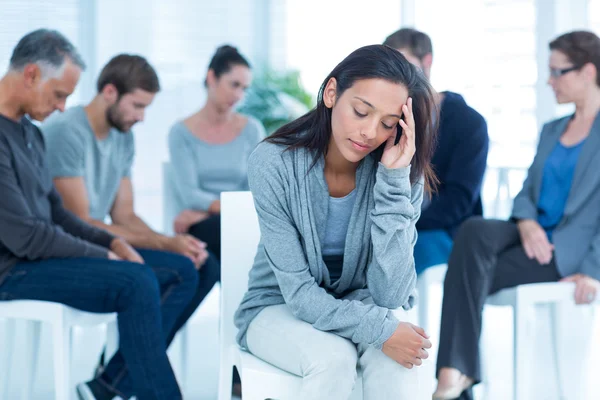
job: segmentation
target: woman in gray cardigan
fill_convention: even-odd
[[[386,46],[374,45],[358,49],[341,62],[322,83],[316,109],[284,127],[258,146],[249,159],[248,176],[261,227],[261,241],[249,279],[249,288],[236,314],[239,344],[258,357],[304,379],[297,399],[348,399],[355,383],[357,364],[362,368],[364,399],[415,399],[419,390],[419,368],[431,345],[427,335],[422,329],[407,322],[407,311],[413,304],[416,279],[413,252],[424,187],[430,186],[433,176],[429,163],[432,151],[434,102],[431,89],[425,77],[398,52]]]
[[[511,221],[488,220],[477,218],[466,221],[457,234],[445,279],[438,361],[438,388],[433,398],[439,400],[471,398],[469,387],[481,380],[478,345],[481,327],[482,310],[487,296],[502,289],[529,283],[560,281],[576,282],[575,300],[578,304],[594,302],[600,287],[600,156],[600,38],[591,32],[578,31],[564,34],[550,43],[549,82],[559,104],[575,103],[575,114],[544,124],[540,137],[537,152],[520,193],[515,197]]]

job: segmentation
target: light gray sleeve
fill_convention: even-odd
[[[124,170],[122,178],[131,178],[131,174],[132,168],[134,162],[135,154],[135,139],[132,133],[129,131],[127,138],[127,145],[125,159],[125,163]]]
[[[67,177],[79,177],[84,176],[85,170],[85,145],[83,140],[78,131],[68,124],[63,121],[57,121],[42,125],[41,129],[45,139],[47,164],[52,178]]]
[[[286,167],[280,155],[272,150],[274,145],[262,142],[251,156],[249,162],[249,181],[259,219],[261,238],[266,256],[275,275],[286,303],[296,317],[311,324],[317,329],[330,332],[349,339],[358,344],[363,343],[380,349],[396,329],[399,323],[390,310],[373,304],[365,304],[357,300],[336,299],[319,286],[310,271],[301,240],[301,235],[292,218],[289,206],[285,171]]]
[[[597,280],[600,280],[600,228],[594,237],[590,245],[590,248],[583,260],[583,261],[579,269],[580,273],[591,277]]]
[[[168,140],[170,159],[172,167],[174,184],[175,189],[185,208],[202,211],[207,211],[212,202],[221,198],[218,194],[208,192],[200,188],[196,179],[199,166],[195,164],[193,150],[185,140],[185,133],[177,123],[171,130]],[[205,160],[208,164],[211,160]]]
[[[248,157],[250,156],[258,144],[264,140],[266,136],[265,130],[261,122],[256,119],[252,117],[248,117],[249,119],[249,124],[252,124],[252,130],[248,140],[249,144],[250,152],[248,153]],[[240,190],[246,191],[250,190],[248,180],[246,175],[246,178],[242,184]]]
[[[367,270],[367,286],[376,304],[382,307],[393,309],[399,308],[407,303],[416,286],[416,275],[413,251],[417,238],[416,223],[420,215],[423,196],[423,179],[419,180],[415,185],[411,187],[410,176],[410,167],[394,169],[389,169],[380,163],[377,170],[377,179],[374,188],[375,207],[371,212],[372,225],[371,230],[371,257]]]

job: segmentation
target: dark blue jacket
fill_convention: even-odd
[[[431,200],[431,204],[424,210],[416,226],[418,230],[446,230],[452,235],[463,221],[474,215],[482,215],[482,204],[480,194],[487,161],[489,142],[486,121],[478,112],[468,106],[461,95],[451,92],[445,92],[441,107],[437,147],[432,160],[433,167],[440,183]]]

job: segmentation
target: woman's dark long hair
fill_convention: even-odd
[[[338,98],[358,80],[369,79],[381,79],[405,86],[413,100],[413,111],[415,122],[415,143],[416,149],[411,165],[411,182],[415,183],[424,175],[426,191],[431,191],[437,182],[430,162],[433,154],[437,129],[438,113],[432,89],[426,77],[398,51],[383,45],[371,45],[357,49],[336,66],[323,82],[319,91],[316,107],[305,115],[281,127],[266,140],[272,143],[289,146],[289,149],[308,148],[315,152],[313,167],[318,159],[326,154],[332,133],[331,122],[331,109],[326,107],[323,100],[324,91],[330,79],[335,78],[337,82],[336,93]],[[379,161],[383,152],[385,142],[371,154]]]

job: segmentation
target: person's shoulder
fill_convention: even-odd
[[[442,103],[440,129],[442,131],[450,130],[455,131],[460,134],[460,137],[465,138],[465,134],[470,134],[480,136],[482,141],[488,137],[487,124],[485,118],[476,110],[466,102],[462,95],[454,92],[444,92],[444,98]]]
[[[174,146],[184,141],[185,143],[187,138],[191,133],[185,124],[183,120],[179,120],[172,125],[169,130],[168,137],[168,141],[170,146]]]
[[[568,115],[566,116],[560,117],[549,121],[544,124],[544,130],[552,130],[564,124],[573,117],[572,115]]]
[[[42,123],[41,128],[44,133],[54,133],[54,131],[59,130],[64,131],[65,129],[74,130],[74,128],[79,128],[84,125],[87,117],[84,108],[81,106],[76,106],[66,110],[63,112],[55,112],[51,115]]]
[[[444,100],[441,107],[450,109],[453,114],[469,123],[476,124],[486,124],[485,118],[480,114],[477,110],[467,103],[463,96],[457,93],[447,91],[449,92],[444,92]]]
[[[241,117],[246,119],[246,127],[247,129],[258,130],[264,130],[264,128],[261,122],[256,118],[250,115],[245,114],[240,116],[243,116]]]
[[[246,121],[243,129],[243,133],[253,142],[257,142],[265,138],[266,134],[265,129],[263,125],[259,120],[252,116],[248,115],[240,115],[240,117],[245,119]]]
[[[174,123],[171,126],[169,130],[169,135],[172,136],[180,136],[186,134],[189,130],[186,125],[185,126],[184,120],[179,120]]]
[[[258,144],[250,156],[249,162],[268,165],[283,164],[290,158],[286,153],[290,153],[294,150],[288,150],[288,146],[271,142],[272,141],[265,140]]]
[[[84,143],[87,138],[91,137],[91,132],[83,132],[90,131],[89,124],[86,128],[85,112],[83,107],[74,107],[61,112],[56,112],[46,119],[40,128],[47,142],[58,142],[63,143],[67,142],[80,143]]]

